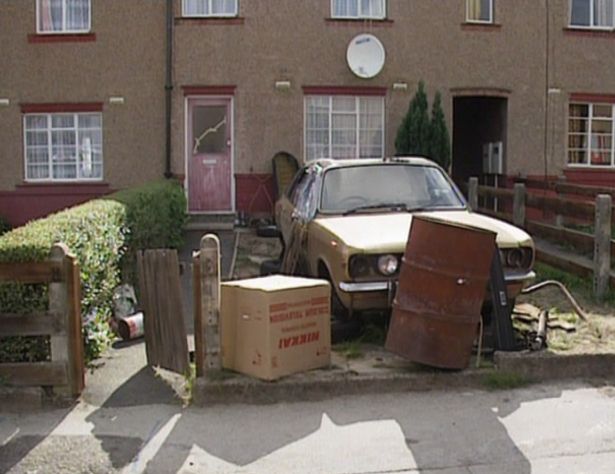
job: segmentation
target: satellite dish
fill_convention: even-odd
[[[346,56],[348,65],[352,72],[358,77],[367,79],[375,77],[382,69],[384,65],[386,55],[384,47],[378,38],[370,34],[361,34],[352,39],[348,47]]]

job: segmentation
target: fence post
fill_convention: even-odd
[[[478,210],[478,177],[470,177],[468,184],[468,200],[470,208],[473,212]]]
[[[55,334],[50,336],[51,361],[65,363],[69,380],[69,386],[59,387],[54,387],[54,390],[60,395],[72,395],[70,388],[70,350],[68,333],[69,325],[69,307],[67,281],[69,277],[65,260],[68,255],[68,248],[63,243],[57,243],[52,246],[50,253],[50,260],[54,266],[53,274],[53,278],[48,287],[49,311],[57,320],[59,331]]]
[[[521,183],[515,183],[514,186],[513,213],[513,222],[516,226],[521,227],[525,227],[526,214],[525,197],[526,193],[525,184]]]
[[[204,320],[203,336],[205,349],[204,371],[212,369],[216,370],[221,368],[220,338],[219,325],[220,299],[220,243],[218,237],[213,234],[207,234],[201,239],[200,248],[200,268],[201,310],[201,316]]]
[[[610,265],[611,231],[612,199],[610,195],[601,194],[596,197],[594,254],[594,279],[593,283],[594,295],[597,299],[601,300],[604,298],[609,287]]]

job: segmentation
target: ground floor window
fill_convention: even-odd
[[[367,158],[374,157],[379,158],[384,155],[384,97],[359,96],[341,96],[306,96],[305,101],[305,130],[306,160],[312,160],[322,158]]]
[[[59,113],[55,114],[28,114],[24,116],[25,172],[26,181],[74,181],[101,180],[103,176],[102,129],[102,115],[98,113]]]
[[[596,166],[614,166],[613,134],[614,122],[614,104],[588,103],[570,103],[569,108],[568,154],[568,164],[573,165]]]

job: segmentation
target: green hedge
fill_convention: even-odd
[[[124,279],[134,277],[134,269],[130,267],[137,249],[159,247],[179,248],[182,242],[182,231],[185,220],[185,198],[182,188],[175,182],[165,181],[151,183],[135,189],[119,192],[102,199],[97,199],[33,222],[9,232],[0,237],[0,262],[23,262],[47,259],[52,245],[59,241],[64,242],[79,261],[82,284],[82,310],[86,343],[86,358],[90,360],[98,356],[110,340],[108,322],[112,312],[112,292],[122,279],[122,268],[125,272]],[[2,284],[0,288],[0,312],[24,313],[45,308],[46,300],[46,289],[41,285]],[[45,337],[0,338],[0,362],[45,360],[48,353],[48,341]]]

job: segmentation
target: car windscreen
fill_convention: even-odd
[[[327,171],[324,176],[319,211],[325,213],[348,213],[381,207],[405,210],[456,209],[466,207],[464,202],[440,169],[431,166],[400,164],[383,164],[333,168]]]

